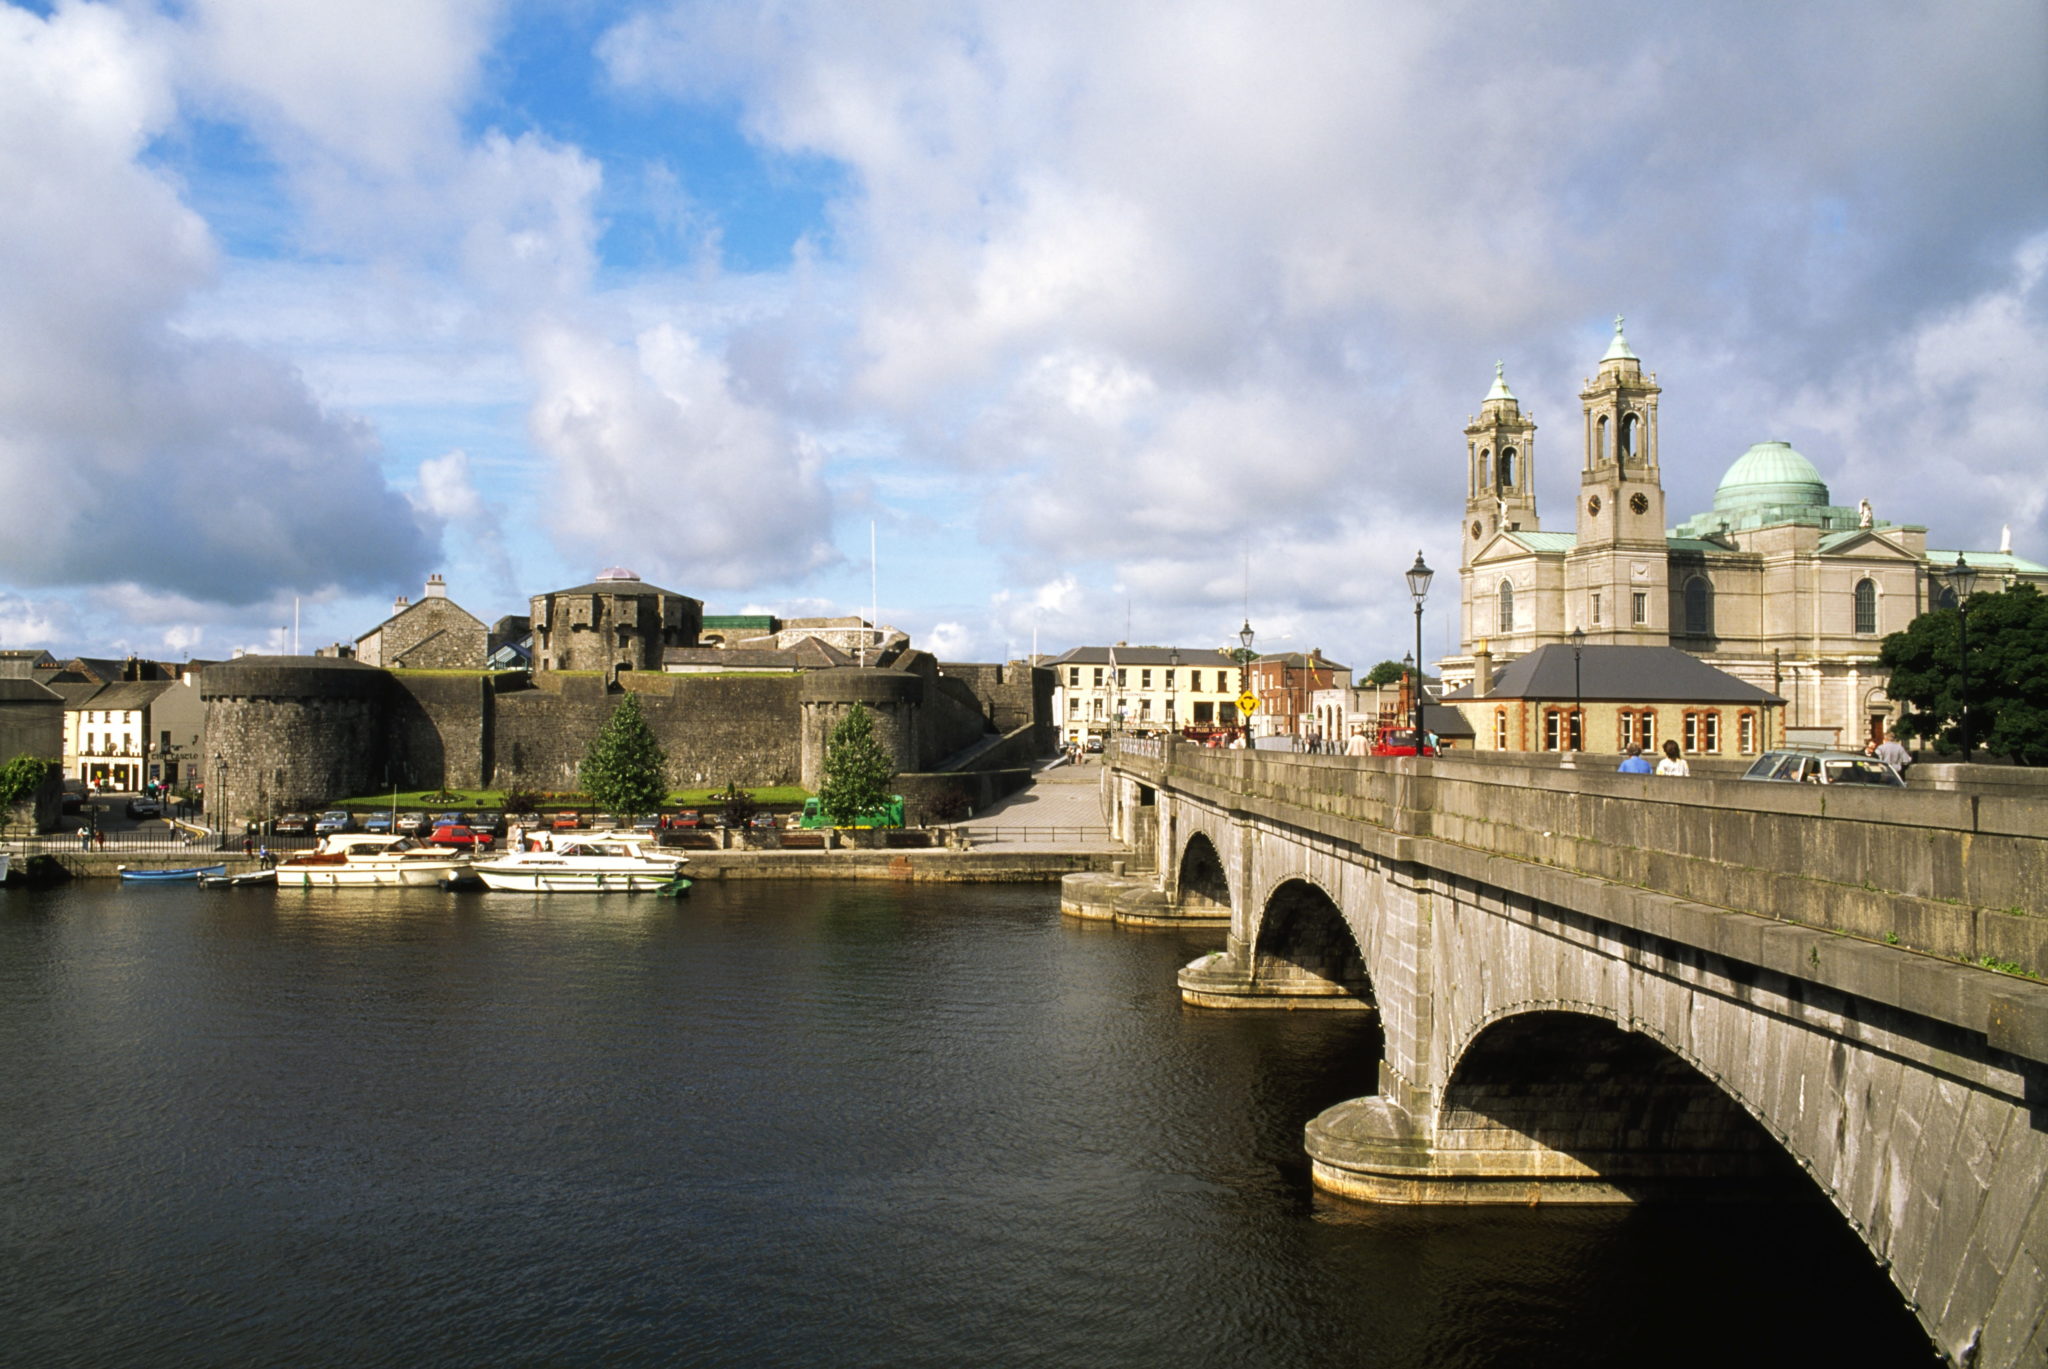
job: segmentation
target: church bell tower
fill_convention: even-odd
[[[1497,362],[1494,382],[1483,402],[1480,415],[1467,424],[1468,493],[1464,528],[1461,537],[1461,566],[1469,568],[1474,557],[1498,531],[1539,531],[1531,464],[1536,424],[1521,413],[1517,400],[1505,383],[1502,364]]]
[[[1668,563],[1664,499],[1659,462],[1657,406],[1661,390],[1628,345],[1617,316],[1614,337],[1595,375],[1581,392],[1585,449],[1576,521],[1577,543],[1566,564],[1567,629],[1583,627],[1589,643],[1648,646],[1669,646]]]

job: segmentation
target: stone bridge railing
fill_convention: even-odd
[[[1934,973],[1962,962],[2037,975],[2048,974],[2048,803],[2038,798],[1621,775],[1602,770],[1504,765],[1495,760],[1318,757],[1193,747],[1168,741],[1156,756],[1114,749],[1108,761],[1130,784],[1166,788],[1227,810],[1352,845],[1383,858],[1421,862],[1590,911],[1588,889],[1611,888],[1617,919],[1671,934],[1688,921],[1679,908],[1743,914],[1924,954],[1856,957],[1847,989],[1868,994],[1872,974],[1887,981],[1874,996],[1987,1032],[1996,1047],[2048,1061],[2048,989],[2013,976]],[[1712,930],[1721,952],[1751,924],[1721,917]],[[1671,928],[1652,927],[1660,896],[1669,901]]]

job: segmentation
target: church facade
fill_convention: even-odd
[[[1501,371],[1465,433],[1468,494],[1461,528],[1461,650],[1439,666],[1448,687],[1487,683],[1475,652],[1500,665],[1582,630],[1584,645],[1673,646],[1786,700],[1783,724],[1796,741],[1859,747],[1896,716],[1877,657],[1883,641],[1929,608],[1954,603],[1940,573],[1962,553],[1980,572],[1980,592],[2026,581],[2048,589],[2048,568],[2011,553],[1929,549],[1925,527],[1878,520],[1866,500],[1854,508],[1835,505],[1816,468],[1785,442],[1752,445],[1723,475],[1710,510],[1673,525],[1666,522],[1658,416],[1659,384],[1632,350],[1617,318],[1614,339],[1581,392],[1580,483],[1569,531],[1544,529],[1534,495],[1535,422],[1523,414]]]

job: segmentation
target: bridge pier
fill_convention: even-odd
[[[1317,968],[1267,955],[1253,955],[1234,936],[1225,950],[1193,960],[1179,972],[1178,981],[1184,1003],[1197,1007],[1353,1011],[1377,1011],[1364,975],[1318,973]]]
[[[1152,878],[1087,872],[1063,876],[1061,883],[1061,912],[1082,920],[1109,921],[1128,926],[1195,926],[1220,927],[1229,925],[1231,910],[1195,898],[1179,904],[1157,887]]]

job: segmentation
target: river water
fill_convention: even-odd
[[[0,896],[0,1363],[38,1366],[688,1364],[693,1365],[1370,1366],[1927,1365],[1917,1325],[1847,1228],[1826,1208],[1370,1209],[1314,1194],[1301,1147],[1302,1123],[1329,1104],[1373,1090],[1380,1041],[1373,1021],[1347,1015],[1199,1012],[1178,1003],[1173,972],[1221,934],[1117,931],[1062,920],[1049,886],[709,883],[685,900],[79,885]]]

